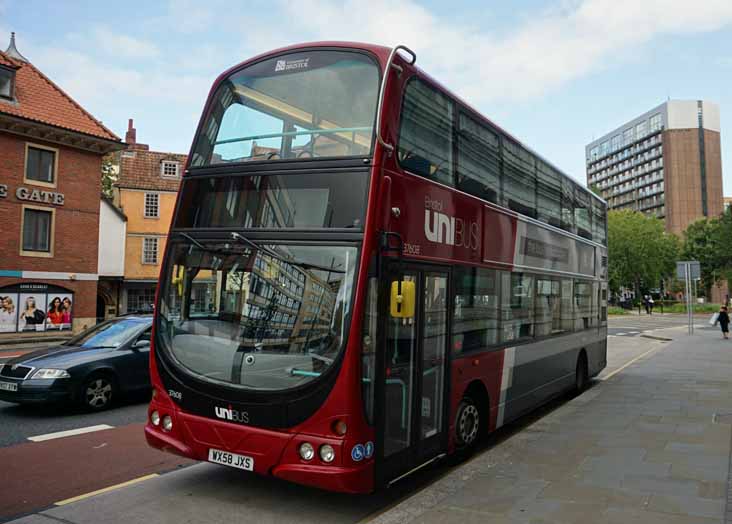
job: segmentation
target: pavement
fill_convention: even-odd
[[[587,392],[575,398],[561,398],[495,433],[467,463],[430,467],[379,493],[360,497],[323,492],[206,463],[188,466],[177,457],[145,449],[138,423],[89,434],[0,448],[1,471],[12,473],[0,494],[0,522],[13,514],[27,514],[14,524],[157,523],[178,522],[325,523],[329,522],[380,523],[478,522],[515,523],[683,523],[732,522],[732,514],[724,522],[729,485],[732,408],[732,341],[722,341],[718,331],[701,325],[692,338],[678,319],[665,324],[641,317],[610,320],[610,326],[639,334],[609,337],[608,366]],[[35,497],[19,507],[18,499],[28,493]]]
[[[508,439],[492,447],[413,496],[372,520],[373,524],[453,522],[458,523],[612,523],[715,524],[732,522],[732,483],[730,479],[732,436],[732,341],[724,341],[716,330],[701,329],[691,338],[676,327],[673,342],[656,341],[651,349],[626,365],[608,373],[586,393],[566,403]]]

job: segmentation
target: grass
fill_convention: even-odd
[[[713,313],[719,311],[720,305],[718,304],[697,304],[692,304],[692,309],[694,313]],[[663,313],[687,313],[686,304],[685,303],[676,303],[670,305],[664,306]],[[660,312],[660,308],[657,304],[654,310]]]
[[[621,315],[625,315],[629,314],[629,312],[623,308],[615,306],[609,306],[608,309],[608,315],[610,316]]]

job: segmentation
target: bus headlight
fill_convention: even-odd
[[[325,444],[320,447],[319,452],[320,457],[322,461],[328,463],[332,462],[335,458],[335,452],[332,446],[328,445],[329,444]]]
[[[151,422],[154,426],[158,426],[160,423],[160,417],[159,412],[155,410],[150,414],[150,418]]]
[[[313,447],[309,442],[305,442],[300,445],[299,449],[299,453],[302,459],[307,461],[311,460],[314,456],[315,452]]]
[[[173,425],[171,417],[167,415],[165,415],[162,420],[162,428],[166,431],[168,432],[172,430]]]

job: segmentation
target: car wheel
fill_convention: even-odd
[[[82,386],[81,395],[81,400],[84,407],[91,411],[100,411],[108,408],[115,397],[116,387],[114,380],[111,376],[102,374],[96,374],[87,378]]]

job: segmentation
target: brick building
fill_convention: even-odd
[[[9,48],[0,54],[0,213],[3,217],[0,235],[0,338],[12,338],[57,335],[64,331],[78,331],[95,323],[97,291],[97,254],[101,160],[103,155],[123,147],[119,138],[85,110],[17,51],[13,34]]]
[[[119,302],[115,307],[120,313],[150,310],[153,303],[163,254],[183,170],[187,156],[183,154],[151,151],[148,145],[136,142],[136,130],[130,119],[125,139],[127,147],[120,155],[118,179],[114,186],[114,203],[122,212],[126,218],[124,273],[122,281],[118,283],[119,291],[111,290],[106,296],[110,297],[119,296]]]
[[[667,231],[680,235],[690,223],[701,218],[718,216],[723,210],[723,201],[719,107],[711,102],[699,100],[670,100],[586,145],[587,184],[599,191],[611,209],[632,209],[664,219]]]

